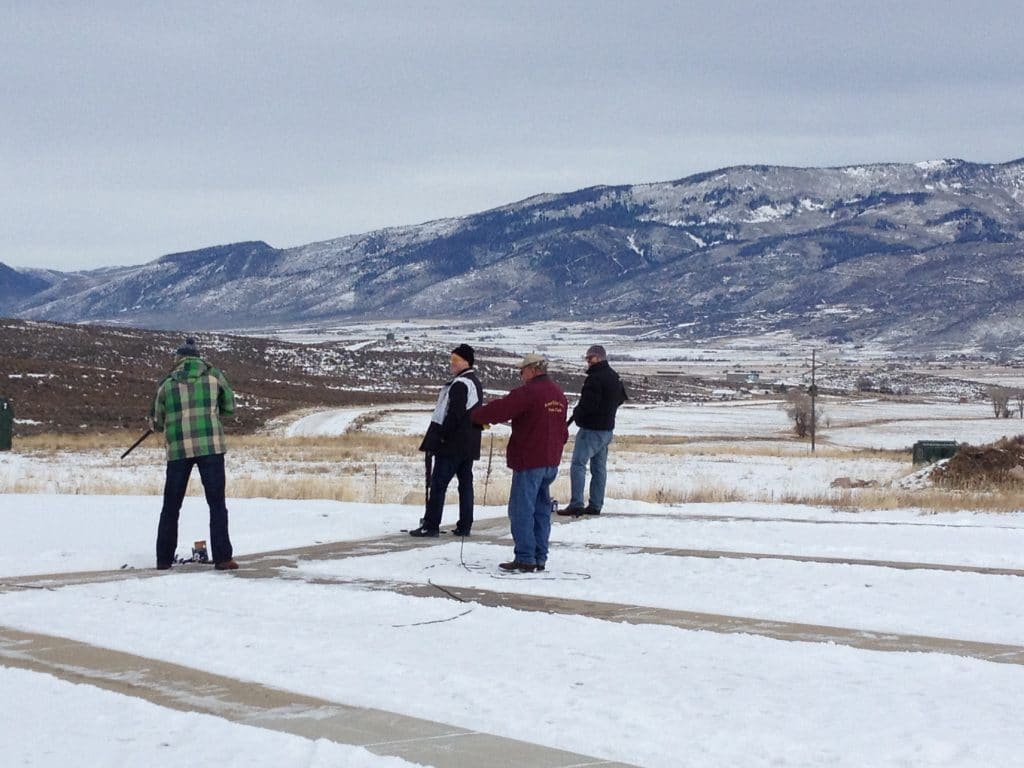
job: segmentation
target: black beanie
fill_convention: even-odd
[[[186,340],[184,345],[177,349],[177,356],[199,356],[199,352],[194,338],[190,337],[186,339]]]
[[[451,351],[451,353],[457,355],[468,363],[472,367],[474,364],[475,353],[473,348],[467,344],[461,344]]]

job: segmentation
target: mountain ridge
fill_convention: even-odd
[[[0,315],[68,322],[120,322],[142,327],[229,329],[257,325],[332,322],[389,316],[397,318],[473,316],[492,321],[628,319],[662,329],[665,334],[691,337],[785,330],[808,336],[846,340],[883,340],[897,348],[980,347],[1024,349],[1024,330],[1004,321],[1024,310],[1024,158],[1000,164],[980,164],[959,160],[812,168],[760,165],[729,167],[667,182],[591,187],[567,193],[544,193],[475,214],[377,230],[281,250],[256,240],[166,255],[143,265],[70,273],[0,270]]]

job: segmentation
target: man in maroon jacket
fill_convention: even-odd
[[[506,449],[506,463],[513,471],[508,510],[515,548],[513,561],[498,565],[503,570],[529,572],[544,570],[548,553],[552,506],[549,488],[556,477],[564,446],[568,439],[567,418],[567,400],[563,391],[547,375],[547,361],[543,356],[530,353],[520,362],[520,375],[524,383],[504,397],[481,406],[472,412],[473,422],[483,425],[511,421],[512,433]]]

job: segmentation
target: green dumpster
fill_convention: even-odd
[[[11,450],[14,418],[13,404],[6,398],[0,398],[0,450]]]
[[[913,446],[912,455],[913,464],[921,464],[932,463],[941,459],[950,458],[955,455],[958,449],[958,443],[954,440],[949,441],[933,440],[924,440],[916,442]]]

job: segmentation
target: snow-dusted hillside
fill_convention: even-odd
[[[915,164],[886,164],[838,168],[734,167],[664,183],[586,189],[566,194],[548,194],[462,218],[388,229],[282,250],[256,241],[166,256],[143,266],[69,274],[34,272],[33,281],[6,279],[11,288],[0,294],[0,313],[38,319],[121,322],[150,327],[220,328],[350,319],[466,316],[486,320],[629,318],[677,335],[696,337],[786,329],[801,335],[838,340],[873,340],[912,350],[972,345],[1001,350],[1024,348],[1024,331],[1008,319],[1019,315],[1024,302],[1024,159],[996,166],[949,160]]]

